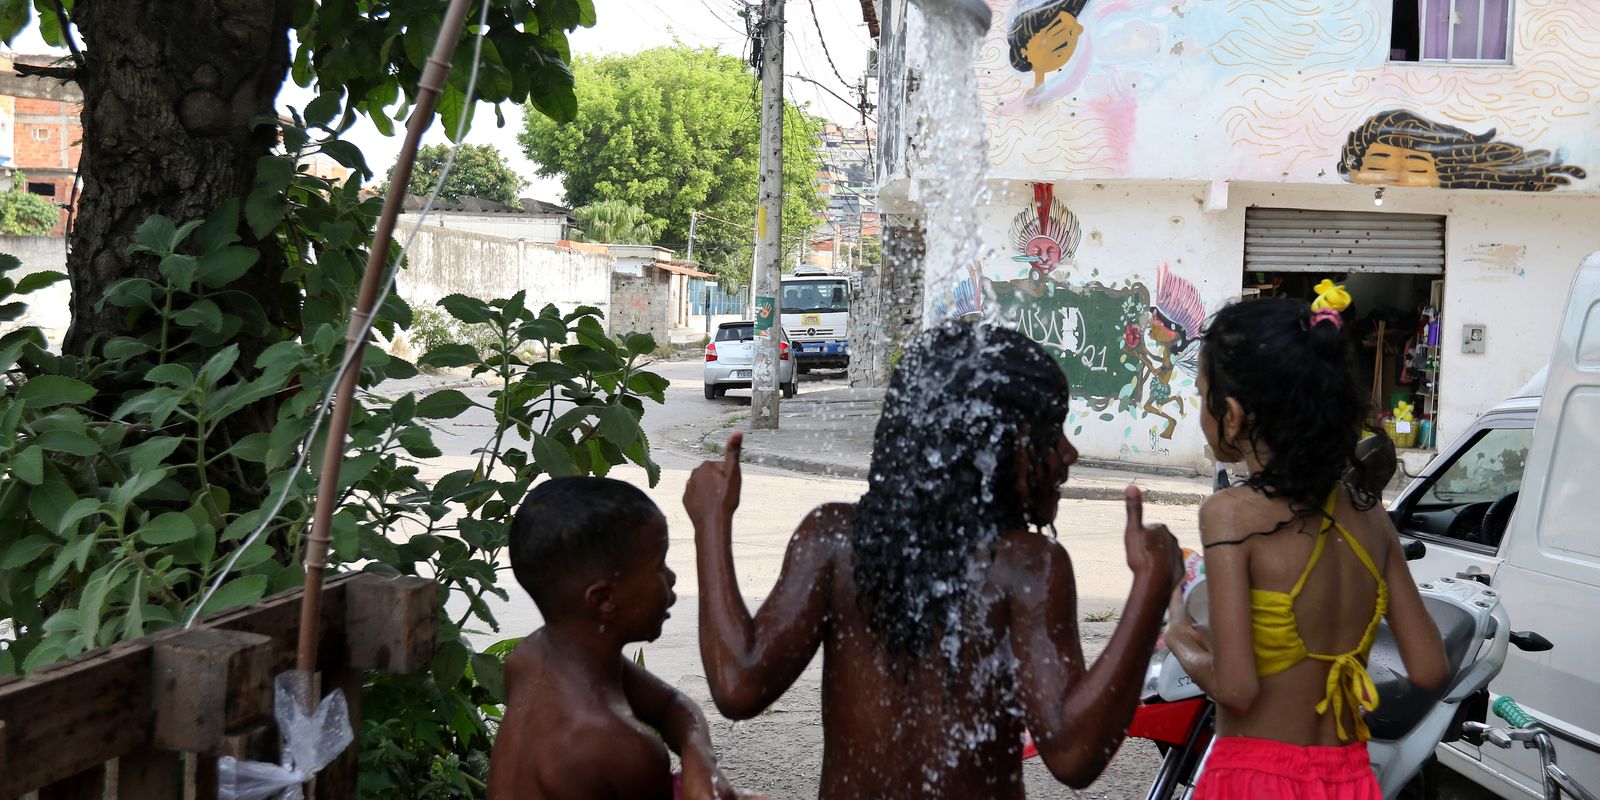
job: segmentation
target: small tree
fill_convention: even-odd
[[[46,236],[53,230],[59,219],[58,206],[44,198],[26,191],[26,177],[20,170],[13,174],[13,189],[0,195],[0,234],[15,236]]]
[[[509,165],[503,155],[492,145],[461,144],[452,167],[441,192],[441,196],[454,202],[465,196],[476,197],[510,205],[519,205],[519,194],[529,183]],[[449,156],[450,148],[442,144],[421,147],[407,189],[410,194],[425,195],[431,192]]]
[[[621,200],[603,200],[577,209],[572,213],[578,220],[581,231],[579,240],[587,242],[646,245],[653,244],[665,226],[665,222],[651,217],[644,209]]]

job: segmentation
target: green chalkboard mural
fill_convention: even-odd
[[[1057,359],[1070,382],[1073,396],[1084,399],[1102,421],[1113,421],[1118,413],[1138,418],[1149,414],[1166,422],[1151,438],[1172,439],[1180,417],[1194,404],[1182,390],[1193,386],[1199,349],[1197,338],[1205,317],[1198,289],[1163,266],[1159,266],[1154,294],[1143,282],[1131,278],[1113,286],[1096,281],[1076,286],[1056,281],[1054,276],[988,283],[1000,317],[1045,347]]]

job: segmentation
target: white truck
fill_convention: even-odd
[[[1600,252],[1587,258],[1577,273],[1551,361],[1545,373],[1518,394],[1487,412],[1425,468],[1389,508],[1403,538],[1424,542],[1426,555],[1411,564],[1412,575],[1457,576],[1486,583],[1498,590],[1514,630],[1539,634],[1552,645],[1543,653],[1511,648],[1501,673],[1490,683],[1488,701],[1513,696],[1553,737],[1561,765],[1584,787],[1600,787],[1600,554]],[[1518,747],[1505,750],[1464,739],[1439,745],[1438,762],[1505,797],[1543,798],[1540,760],[1536,752]],[[1487,721],[1487,702],[1463,710],[1472,720]]]
[[[803,266],[781,278],[780,323],[792,339],[798,370],[803,374],[814,368],[843,368],[849,365],[849,282],[847,278],[812,266]]]

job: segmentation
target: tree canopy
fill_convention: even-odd
[[[687,246],[692,209],[703,214],[696,236],[696,256],[722,271],[726,280],[748,275],[757,202],[760,128],[758,81],[752,69],[740,59],[709,49],[673,45],[632,54],[575,59],[573,66],[578,107],[573,122],[562,124],[530,114],[519,139],[528,157],[540,165],[541,176],[561,176],[569,205],[582,206],[605,200],[623,200],[666,222],[657,244],[681,250]],[[818,120],[790,103],[785,118],[783,234],[786,253],[803,244],[821,204],[816,187]]]
[[[579,240],[585,242],[652,245],[665,225],[664,221],[653,219],[641,208],[621,200],[604,200],[573,210],[573,216],[578,220],[580,232]]]
[[[509,165],[503,155],[492,145],[460,144],[440,197],[454,202],[465,196],[476,197],[510,205],[518,205],[521,190],[527,187],[528,182]],[[431,192],[450,154],[450,147],[440,144],[420,147],[407,190],[412,195],[426,195]]]

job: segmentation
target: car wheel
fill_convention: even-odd
[[[720,386],[713,389],[715,398],[720,398],[724,397],[727,391],[727,387],[720,387]]]
[[[792,381],[786,384],[782,388],[782,397],[786,399],[794,397],[797,393],[797,387],[795,381]]]
[[[810,374],[811,369],[808,365],[800,364],[796,368],[799,374]]]
[[[721,395],[711,384],[704,384],[704,397],[708,400],[712,400]]]

